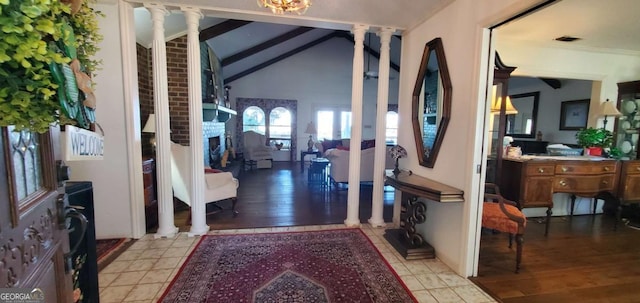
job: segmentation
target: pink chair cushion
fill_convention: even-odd
[[[518,230],[518,223],[509,219],[502,211],[500,207],[499,203],[485,202],[483,207],[482,226],[483,227],[513,234],[517,234]],[[525,219],[525,226],[526,224],[526,218],[518,208],[511,205],[505,205],[505,207],[509,213],[519,216]]]

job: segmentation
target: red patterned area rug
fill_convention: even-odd
[[[182,267],[161,298],[160,302],[231,302],[235,303],[248,302],[374,302],[378,303],[395,302],[417,302],[408,289],[363,232],[359,229],[341,229],[301,232],[204,236]]]

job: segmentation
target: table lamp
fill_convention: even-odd
[[[617,117],[622,115],[623,114],[619,111],[617,109],[613,103],[608,100],[610,99],[606,99],[606,100],[601,106],[601,113],[604,117],[603,124],[603,128],[607,129],[606,128],[607,122],[607,117],[610,116]]]
[[[316,127],[313,121],[311,122],[309,122],[305,131],[306,134],[309,134],[308,147],[308,151],[312,151],[314,146],[313,135],[313,134],[317,133]]]
[[[142,131],[144,133],[151,133],[154,135],[150,138],[149,142],[151,145],[154,152],[155,153],[156,144],[155,131],[156,133],[155,118],[155,114],[151,113],[149,116]]]

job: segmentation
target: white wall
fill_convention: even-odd
[[[72,169],[71,180],[82,181],[92,181],[95,207],[96,229],[96,235],[97,239],[132,237],[131,201],[129,184],[133,182],[129,172],[125,116],[123,76],[120,29],[117,25],[119,21],[118,3],[96,4],[95,8],[105,14],[106,18],[98,18],[100,31],[105,38],[100,45],[101,50],[97,53],[96,58],[103,61],[102,68],[95,79],[96,88],[95,93],[97,100],[96,120],[104,130],[105,149],[103,161],[67,162]],[[143,203],[141,199],[135,203]]]
[[[298,149],[306,148],[308,136],[304,131],[309,121],[313,120],[317,124],[314,111],[325,106],[343,106],[350,109],[353,55],[354,44],[343,38],[333,38],[312,48],[306,50],[235,81],[231,82],[230,98],[235,109],[235,101],[237,97],[246,98],[293,99],[298,101],[297,130]],[[377,79],[364,80],[363,139],[375,139],[375,121],[376,113]],[[396,104],[398,99],[398,73],[391,68],[390,72],[391,78],[389,92],[389,104]],[[375,57],[371,57],[371,66],[375,66],[377,71],[378,62]],[[235,121],[230,121],[228,125],[235,125]]]
[[[532,78],[512,77],[509,82],[509,95],[536,92],[540,92],[538,106],[538,111],[536,125],[537,131],[541,131],[543,135],[542,140],[554,143],[576,144],[575,135],[576,131],[563,130],[559,130],[560,121],[561,103],[564,101],[591,99],[592,81],[586,80],[561,79],[562,88],[555,89],[548,85],[538,78]]]
[[[412,170],[415,174],[429,178],[464,190],[465,203],[440,203],[427,201],[427,218],[425,223],[418,226],[418,230],[435,249],[437,257],[461,275],[471,275],[473,271],[471,267],[477,230],[477,210],[480,176],[476,172],[476,166],[480,164],[480,154],[483,144],[482,140],[486,94],[486,65],[488,54],[488,36],[483,35],[483,28],[507,18],[539,1],[521,1],[458,0],[443,9],[428,20],[403,34],[402,56],[399,103],[400,129],[411,129],[411,94],[425,43],[437,37],[442,38],[452,83],[452,116],[434,168],[430,169],[419,166],[414,140],[412,132],[400,132],[399,143],[407,149],[409,157],[400,161],[401,167]]]
[[[606,53],[601,51],[577,50],[534,44],[523,41],[514,41],[500,38],[498,33],[496,40],[496,48],[505,64],[518,67],[512,75],[535,76],[591,80],[602,81],[601,91],[594,91],[590,108],[590,112],[596,112],[600,106],[599,102],[603,102],[607,99],[617,102],[617,83],[631,81],[640,79],[640,55],[636,54],[616,53]],[[600,118],[590,114],[588,126],[596,126]],[[612,122],[608,128],[613,127]]]

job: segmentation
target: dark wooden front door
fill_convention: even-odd
[[[58,128],[52,128],[50,132],[42,135],[26,132],[15,132],[10,128],[2,127],[0,131],[0,288],[39,288],[44,296],[44,302],[73,302],[72,292],[73,287],[71,270],[66,269],[64,254],[69,251],[69,239],[63,216],[59,219],[59,214],[64,212],[64,188],[57,183],[56,168],[56,159],[60,158],[58,139],[59,133]]]

